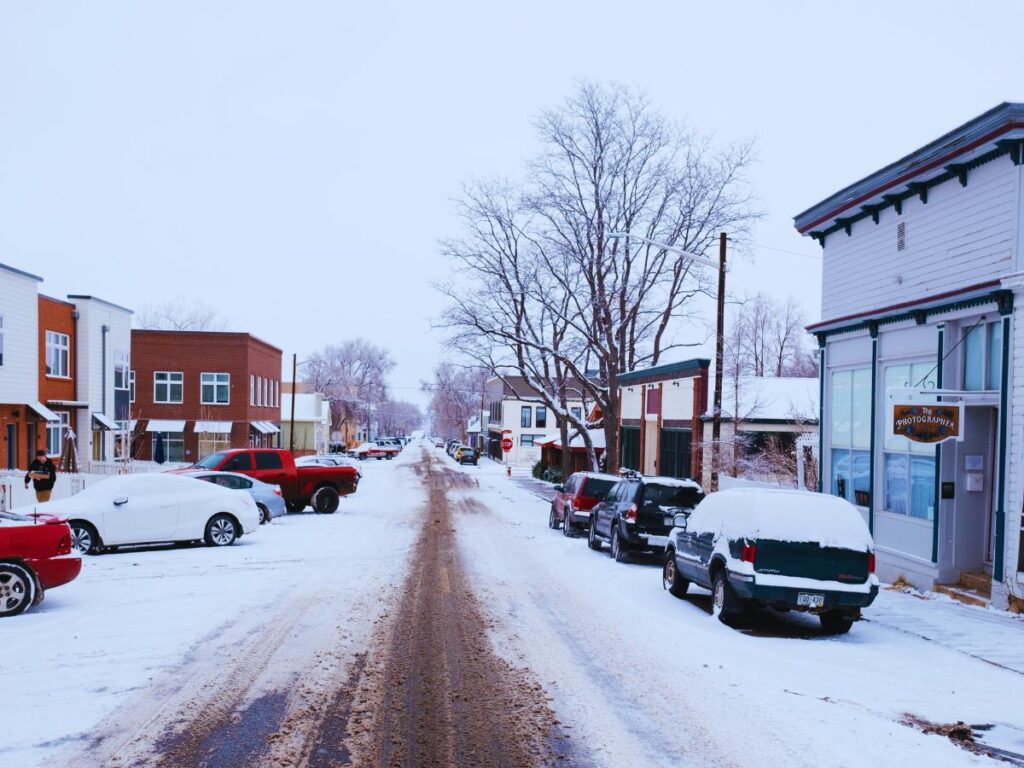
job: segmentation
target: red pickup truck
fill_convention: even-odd
[[[357,489],[361,474],[352,466],[328,466],[316,464],[297,466],[289,450],[258,448],[225,450],[211,454],[195,464],[193,468],[240,473],[280,487],[289,512],[299,512],[309,505],[318,513],[333,513],[338,509],[340,496],[354,493]]]

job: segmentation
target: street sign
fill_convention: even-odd
[[[503,452],[507,453],[511,451],[513,447],[513,442],[510,437],[506,437],[501,440],[501,447]]]

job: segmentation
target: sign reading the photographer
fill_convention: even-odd
[[[962,440],[962,405],[952,403],[916,404],[895,402],[892,406],[892,434],[904,437],[914,442],[923,443],[940,443],[950,439]]]

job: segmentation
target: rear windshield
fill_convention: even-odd
[[[673,486],[653,484],[649,483],[644,486],[644,506],[656,506],[694,508],[704,495],[697,488],[682,486]]]
[[[194,466],[204,468],[211,469],[215,468],[223,461],[227,454],[223,452],[217,452],[219,453],[214,453],[207,456],[195,464]]]
[[[586,478],[583,485],[582,492],[586,496],[600,500],[604,500],[611,489],[614,485],[615,481],[606,480],[594,478]]]

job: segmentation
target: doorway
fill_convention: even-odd
[[[966,406],[964,410],[964,440],[954,444],[956,468],[954,476],[955,488],[954,538],[954,567],[960,572],[992,572],[994,503],[998,469],[996,465],[996,442],[998,409],[990,405]]]
[[[35,454],[37,442],[37,425],[34,423],[28,423],[26,426],[26,467],[30,466],[32,462],[35,458]]]
[[[8,423],[6,435],[7,441],[7,470],[16,470],[18,450],[18,427],[17,423]]]

